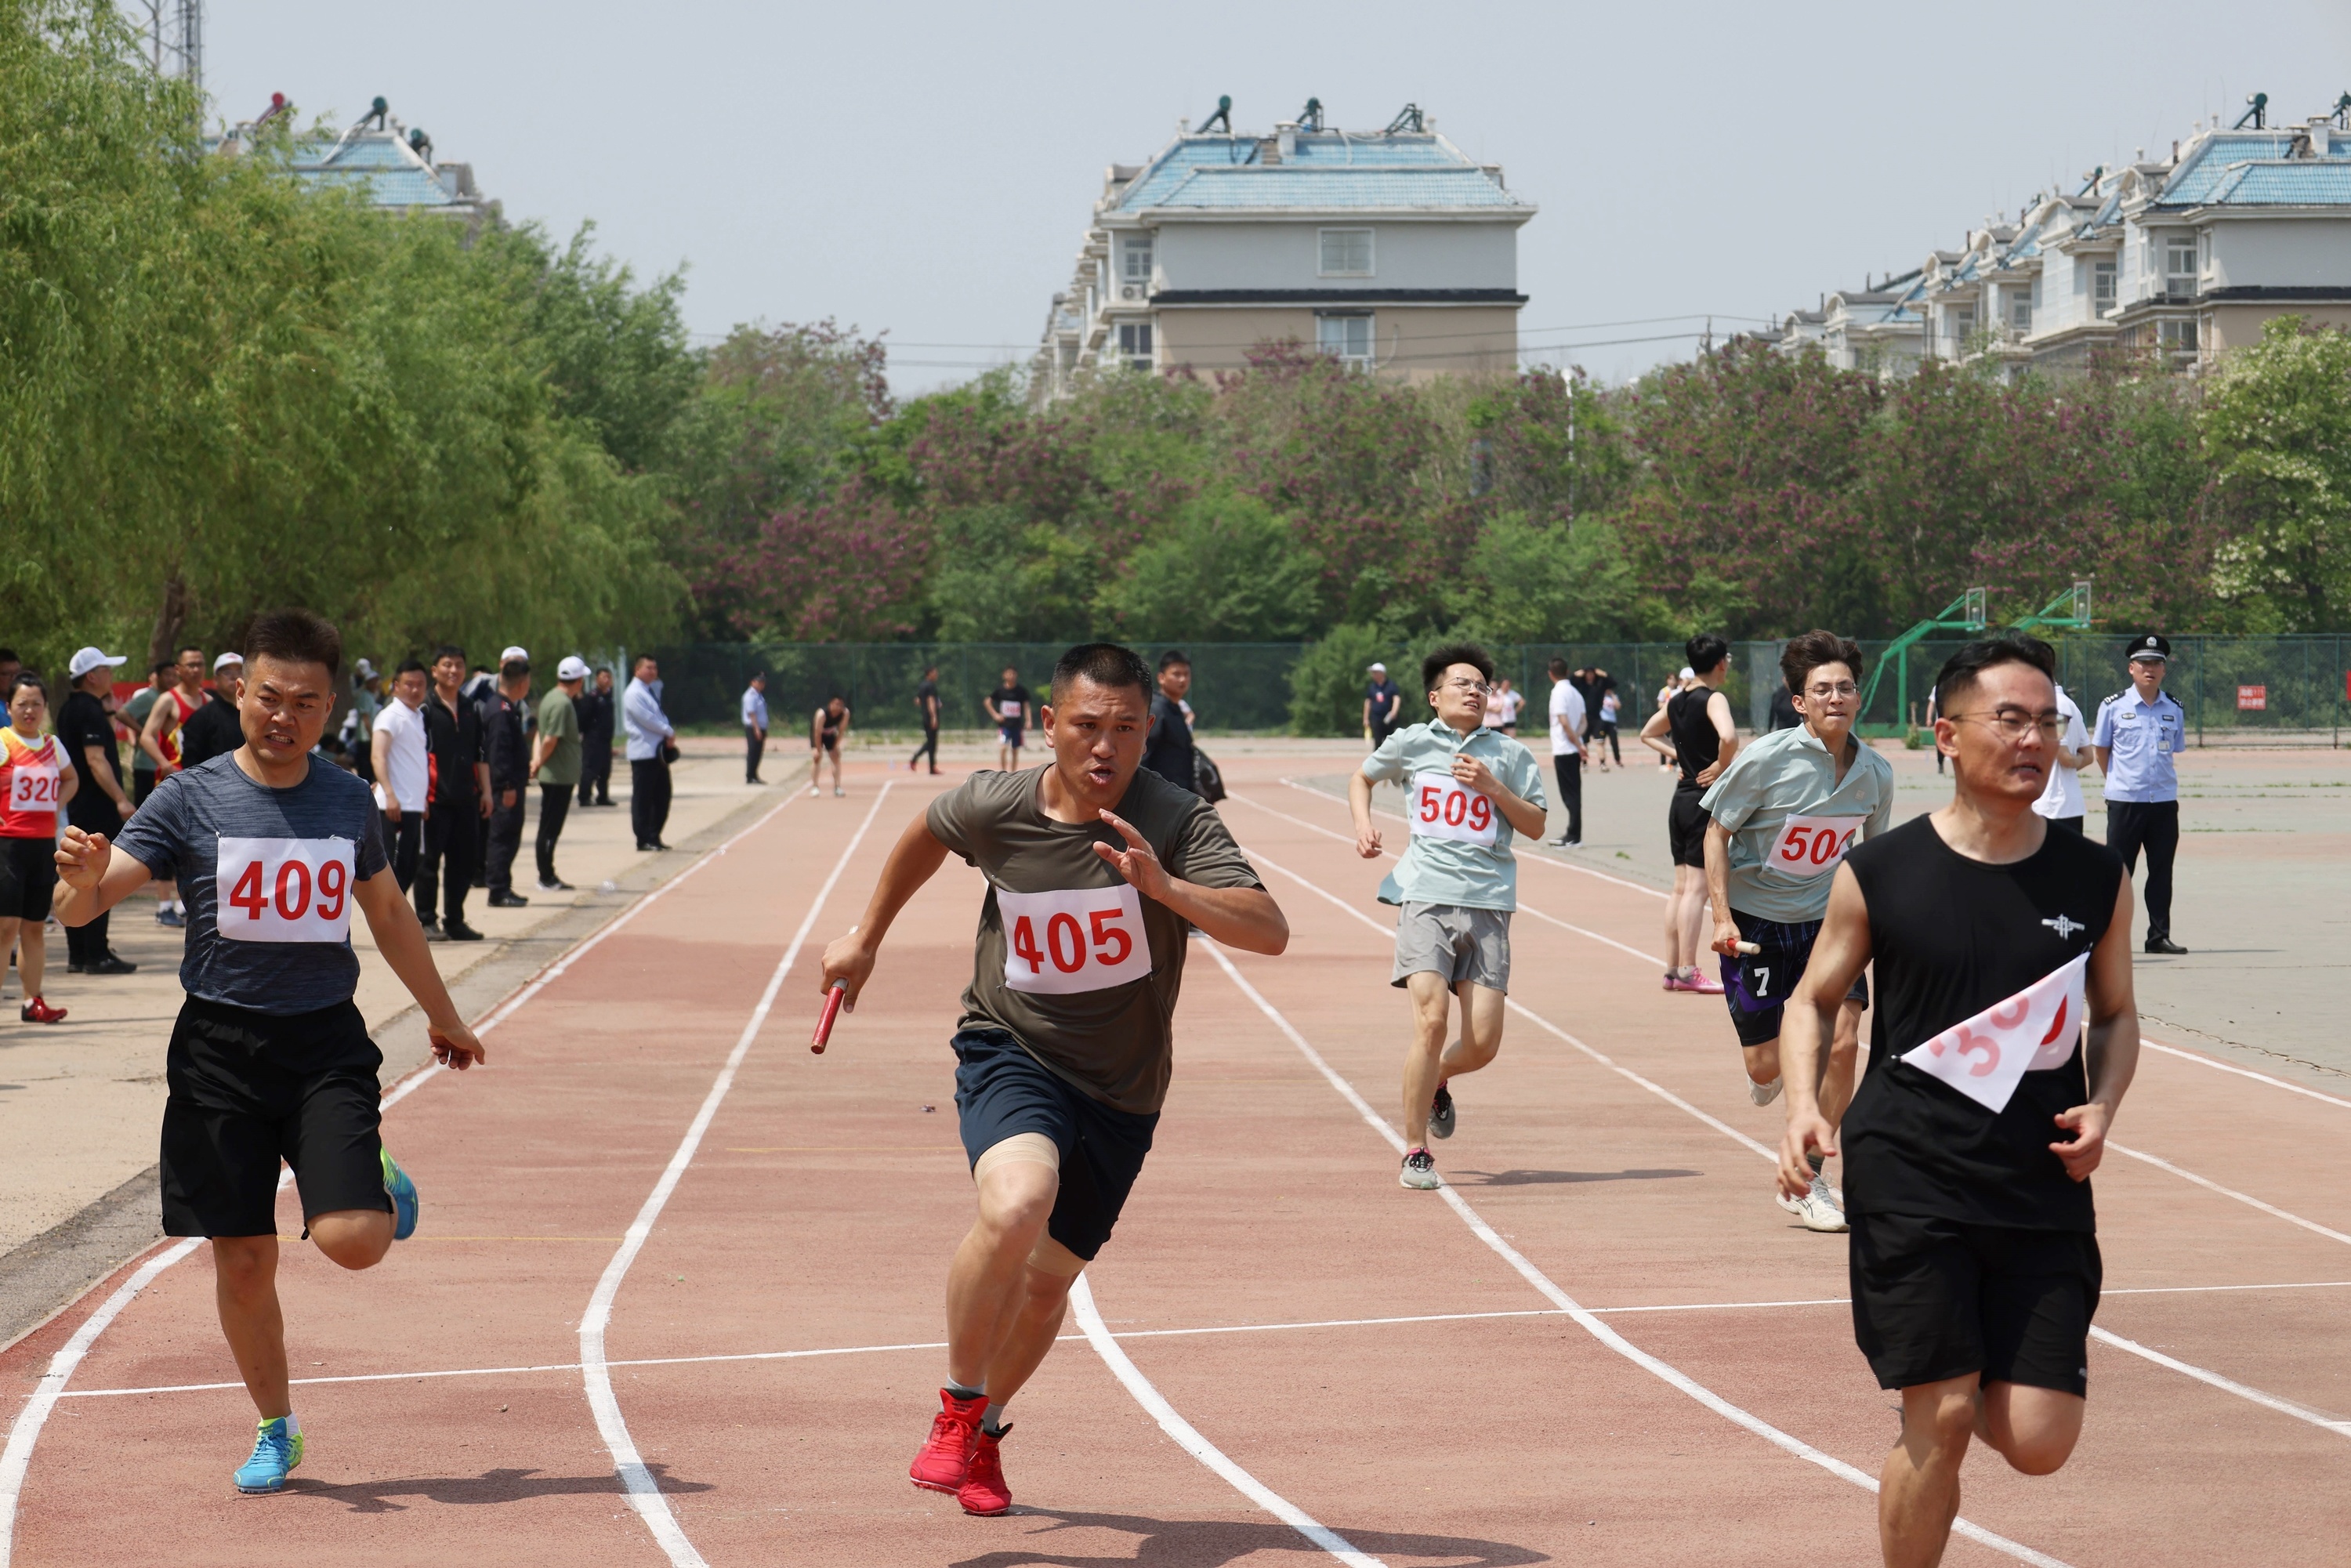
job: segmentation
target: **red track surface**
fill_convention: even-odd
[[[289,1242],[282,1279],[296,1376],[360,1378],[297,1389],[310,1453],[287,1496],[246,1500],[229,1487],[253,1414],[227,1361],[202,1252],[160,1273],[95,1340],[32,1448],[14,1534],[15,1564],[381,1563],[1077,1565],[1298,1563],[1325,1552],[1178,1447],[1082,1338],[1062,1344],[1011,1409],[1012,1517],[974,1521],[903,1477],[936,1396],[945,1261],[969,1217],[947,1051],[980,883],[954,862],[893,930],[874,988],[820,1059],[807,1051],[819,945],[853,920],[888,845],[929,787],[901,778],[861,842],[878,777],[850,800],[799,799],[608,938],[501,1023],[487,1071],[434,1078],[388,1113],[387,1136],[423,1189],[424,1228],[377,1270],[350,1276]],[[1196,947],[1179,1014],[1177,1073],[1155,1155],[1090,1289],[1142,1377],[1228,1460],[1362,1554],[1392,1564],[1874,1563],[1874,1500],[1865,1488],[1735,1422],[1723,1406],[1873,1476],[1896,1420],[1850,1341],[1842,1239],[1805,1234],[1771,1204],[1766,1163],[1692,1110],[1770,1144],[1780,1115],[1749,1106],[1719,1002],[1656,989],[1657,899],[1561,866],[1527,866],[1522,899],[1622,948],[1522,914],[1515,928],[1514,1000],[1627,1071],[1513,1014],[1499,1063],[1460,1086],[1461,1129],[1438,1163],[1475,1214],[1593,1319],[1569,1317],[1437,1196],[1398,1188],[1393,1151],[1273,1019]],[[2064,1564],[2340,1563],[2351,1526],[2351,1347],[2341,1330],[2351,1281],[2351,1110],[2150,1052],[2116,1129],[2123,1144],[2298,1218],[2302,1226],[2137,1159],[2112,1156],[2097,1180],[2108,1289],[2100,1328],[2242,1386],[2237,1393],[2096,1342],[2088,1434],[2060,1476],[2028,1481],[1977,1451],[1961,1511],[1982,1529]],[[1390,1117],[1405,1016],[1384,936],[1306,882],[1382,924],[1374,871],[1334,838],[1344,807],[1282,786],[1268,762],[1224,810],[1291,917],[1290,952],[1232,964],[1337,1074]],[[581,1317],[837,864],[841,880],[613,1300],[607,1345],[617,1411],[662,1492],[640,1517],[583,1392]],[[17,1399],[129,1270],[0,1361],[22,1451]],[[1596,1327],[1712,1395],[1714,1407],[1594,1336]],[[1962,1539],[1950,1563],[2019,1562],[2019,1554]]]

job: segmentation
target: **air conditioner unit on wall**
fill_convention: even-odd
[[[1141,285],[1128,284],[1122,287],[1122,298],[1127,300],[1139,300],[1143,295]]]

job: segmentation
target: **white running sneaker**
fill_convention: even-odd
[[[1400,1185],[1407,1189],[1434,1190],[1442,1185],[1434,1165],[1433,1158],[1426,1148],[1416,1148],[1408,1152],[1403,1161],[1400,1172]]]
[[[1849,1228],[1844,1215],[1823,1177],[1816,1176],[1812,1188],[1803,1198],[1797,1200],[1792,1208],[1808,1230],[1822,1233],[1838,1233],[1847,1231]]]
[[[1758,1107],[1767,1106],[1774,1102],[1782,1091],[1783,1082],[1782,1078],[1776,1077],[1767,1084],[1759,1084],[1750,1080],[1748,1086],[1750,1101]]]

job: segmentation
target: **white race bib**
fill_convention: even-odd
[[[221,936],[234,940],[287,943],[342,942],[348,939],[356,845],[349,839],[238,838],[223,835],[219,840],[215,894],[217,928]]]
[[[997,888],[996,896],[1006,939],[1005,983],[1008,989],[1039,994],[1069,994],[1097,990],[1145,978],[1154,971],[1138,894],[1132,885],[1122,883],[1110,887],[1022,894]]]
[[[54,810],[58,803],[61,771],[54,763],[35,762],[19,759],[12,769],[7,809],[12,812]]]
[[[1787,875],[1808,879],[1833,872],[1859,836],[1866,819],[1854,816],[1821,817],[1791,814],[1786,820],[1767,857],[1767,863]]]
[[[1020,701],[998,700],[998,710],[1003,721],[1010,723],[1018,723],[1023,718],[1024,706]]]
[[[1461,784],[1448,772],[1427,771],[1414,775],[1410,828],[1415,835],[1468,842],[1491,848],[1497,841],[1498,816],[1491,799]]]
[[[2062,1067],[2072,1056],[2085,1019],[2086,964],[2090,954],[2085,952],[2019,994],[1946,1030],[1903,1055],[1902,1061],[1948,1083],[1996,1114],[2004,1109],[2025,1071]]]

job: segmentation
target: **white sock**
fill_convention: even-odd
[[[287,1435],[290,1437],[299,1435],[300,1429],[298,1416],[290,1412],[284,1418],[286,1425]]]

